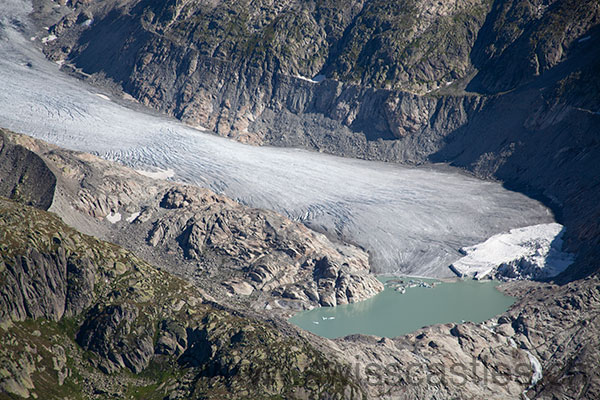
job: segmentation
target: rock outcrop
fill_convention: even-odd
[[[56,182],[56,178],[52,172],[36,154],[20,146],[11,144],[0,130],[0,193],[5,196],[32,206],[44,209],[48,209],[52,203],[53,199]]]
[[[210,293],[229,292],[241,301],[258,308],[271,307],[287,312],[318,306],[331,306],[364,300],[383,290],[383,286],[370,272],[368,253],[353,246],[334,242],[302,225],[271,211],[249,208],[207,189],[177,184],[145,177],[131,170],[86,154],[65,151],[37,140],[5,132],[5,142],[37,157],[48,170],[56,171],[57,189],[50,210],[61,216],[65,222],[85,231],[116,242],[151,260],[160,259],[169,271],[197,282]],[[111,217],[122,216],[117,222]]]
[[[329,359],[297,335],[285,335],[267,323],[240,315],[205,301],[201,292],[188,283],[156,269],[121,248],[79,233],[66,226],[54,215],[0,198],[0,241],[3,247],[1,256],[0,305],[0,392],[12,397],[55,399],[81,394],[89,398],[123,397],[148,398],[198,398],[276,396],[300,398],[317,396],[338,399],[361,396],[359,387],[351,382],[337,362]]]
[[[333,306],[367,299],[382,290],[382,284],[368,274],[369,270],[368,255],[356,248],[339,244],[334,245],[322,235],[316,233],[273,212],[252,209],[242,213],[238,204],[208,191],[190,187],[176,187],[168,190],[161,202],[161,207],[171,211],[163,212],[154,223],[147,240],[150,245],[166,247],[179,246],[187,259],[199,261],[219,257],[221,267],[239,271],[245,279],[245,284],[224,283],[236,294],[250,293],[254,289],[311,305]],[[140,216],[147,218],[147,211]]]

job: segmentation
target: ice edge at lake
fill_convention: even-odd
[[[540,224],[511,230],[506,233],[496,234],[480,244],[460,249],[466,256],[452,264],[450,268],[459,276],[481,279],[497,274],[508,278],[540,279],[553,277],[564,271],[575,259],[574,255],[562,251],[564,227],[556,222],[548,224]]]

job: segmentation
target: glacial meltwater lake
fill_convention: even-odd
[[[506,311],[514,303],[514,298],[505,295],[496,289],[500,282],[492,281],[458,280],[454,282],[444,282],[428,279],[379,277],[386,285],[385,290],[372,298],[361,302],[333,307],[324,307],[302,312],[292,317],[289,322],[320,336],[330,338],[336,338],[358,333],[387,337],[395,337],[412,332],[422,327],[434,324],[467,321],[482,322]],[[406,287],[405,292],[394,289],[396,279],[404,281],[404,286],[409,286],[411,280],[430,284],[437,282],[434,287]]]

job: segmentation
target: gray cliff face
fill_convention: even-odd
[[[435,160],[451,160],[454,165],[465,167],[484,178],[493,177],[503,180],[506,186],[542,198],[556,212],[558,220],[566,226],[566,248],[579,253],[579,259],[567,272],[563,278],[569,275],[573,278],[584,276],[598,268],[597,252],[600,247],[598,226],[593,222],[600,211],[596,200],[600,194],[597,182],[600,147],[598,141],[598,129],[600,118],[598,114],[597,81],[600,63],[600,54],[595,43],[585,41],[573,50],[573,59],[569,60],[531,82],[493,100],[465,126],[448,136],[444,147],[431,158]],[[465,147],[465,142],[470,142],[471,146]],[[501,118],[507,114],[511,118]]]
[[[57,24],[52,31],[60,36],[57,41],[49,42],[45,50],[52,59],[61,60],[67,57],[67,62],[88,73],[101,73],[121,84],[125,90],[141,102],[195,125],[200,124],[220,134],[251,143],[306,147],[354,157],[395,161],[422,162],[438,145],[439,139],[466,122],[468,115],[479,108],[481,101],[477,96],[459,97],[421,97],[405,91],[421,79],[405,73],[408,78],[398,81],[389,77],[384,80],[396,83],[388,89],[380,90],[381,83],[369,73],[360,79],[326,80],[319,85],[295,76],[299,75],[313,76],[319,71],[300,71],[279,60],[271,62],[269,57],[287,56],[285,49],[270,47],[292,39],[282,34],[263,44],[266,60],[256,60],[239,48],[240,44],[224,46],[228,51],[220,55],[221,47],[211,51],[201,48],[218,39],[183,37],[183,33],[205,29],[201,17],[219,24],[220,15],[202,14],[205,6],[190,2],[168,24],[160,23],[158,27],[145,21],[139,12],[153,8],[143,2],[132,2],[125,7],[114,9],[107,15],[104,9],[77,10]],[[443,29],[436,25],[437,18],[452,18],[451,8],[465,13],[475,6],[479,14],[486,15],[476,2],[463,2],[459,5],[445,4],[428,11],[428,3],[388,5],[381,11],[382,5],[372,1],[361,13],[362,19],[353,21],[352,29],[360,30],[370,23],[366,20],[370,15],[379,21],[376,30],[383,30],[394,19],[385,13],[388,8],[395,8],[408,15],[416,33],[409,29],[411,36],[444,34],[431,32],[429,28]],[[332,63],[346,67],[356,62],[345,59],[359,56],[351,48],[358,46],[374,49],[383,47],[377,43],[355,44],[357,33],[346,33],[351,36],[338,51],[342,52]],[[393,54],[400,69],[406,57],[396,44],[403,32],[399,31],[387,39],[388,46],[382,46]],[[453,70],[448,66],[416,66],[410,67],[427,75]],[[437,88],[463,76],[468,68],[461,73],[447,72],[455,77],[429,79]],[[93,24],[88,28],[80,26],[86,12],[95,15]],[[413,5],[428,16],[417,19],[426,26],[419,25],[413,14]],[[423,45],[402,43],[423,52]],[[466,50],[462,52],[463,64],[469,65]],[[193,10],[202,16],[185,19]],[[302,50],[286,57],[304,57]],[[327,48],[332,44],[325,42],[314,46]],[[340,30],[350,22],[342,18]],[[244,27],[247,21],[234,21]],[[439,51],[442,58],[451,53]],[[314,12],[317,19],[320,15],[318,7]],[[285,7],[291,15],[291,4]],[[442,25],[450,31],[452,25]],[[428,62],[422,55],[419,60]],[[347,71],[338,74],[346,77]],[[386,73],[372,72],[378,76]]]
[[[290,0],[271,1],[207,2],[197,0],[182,2],[175,1],[157,2],[142,0],[119,2],[106,0],[99,2],[83,2],[75,4],[76,12],[63,19],[53,30],[61,35],[66,29],[78,35],[88,27],[96,34],[108,35],[105,44],[93,43],[91,36],[83,40],[92,45],[86,49],[72,43],[58,51],[65,53],[73,52],[84,61],[101,55],[103,49],[135,69],[152,63],[152,54],[159,57],[167,47],[171,56],[177,56],[180,67],[175,72],[183,76],[178,81],[183,82],[198,69],[204,69],[206,60],[220,61],[241,68],[239,72],[254,68],[270,73],[310,77],[323,73],[337,80],[386,89],[407,89],[414,92],[424,92],[465,76],[471,71],[470,50],[491,6],[490,0],[455,0],[447,2],[403,0],[384,1],[370,0],[347,1],[317,0],[304,1]],[[116,49],[111,49],[115,39],[133,33],[137,35]],[[147,55],[141,59],[136,52],[141,49]]]

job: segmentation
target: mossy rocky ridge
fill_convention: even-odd
[[[219,398],[230,396],[251,398],[264,397],[320,397],[333,398],[360,397],[360,392],[340,366],[324,356],[303,339],[283,334],[267,323],[245,317],[206,301],[200,292],[190,284],[147,264],[122,248],[79,233],[66,226],[55,215],[2,198],[0,202],[1,215],[0,240],[3,246],[1,267],[0,300],[2,371],[0,386],[5,395],[45,398],[103,398],[110,395],[128,398]]]

